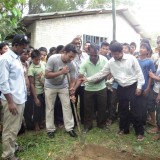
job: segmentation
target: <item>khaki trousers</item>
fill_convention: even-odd
[[[9,110],[7,101],[3,100],[1,100],[4,111],[3,124],[2,141],[2,158],[6,159],[7,158],[14,156],[16,144],[17,135],[20,129],[22,121],[24,108],[25,107],[25,103],[23,104],[16,104],[18,112],[18,114],[16,115],[12,115],[12,114]]]
[[[68,88],[56,89],[45,88],[45,94],[46,110],[46,126],[47,132],[54,132],[56,130],[54,122],[54,107],[57,94],[58,94],[59,97],[62,105],[63,117],[64,121],[64,125],[67,132],[72,130],[74,126],[74,120],[72,112],[71,107],[70,101]]]

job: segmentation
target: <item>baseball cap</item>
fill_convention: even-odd
[[[21,45],[25,44],[29,44],[29,40],[27,36],[22,34],[16,34],[13,39],[12,42],[12,46],[14,46],[16,44]]]

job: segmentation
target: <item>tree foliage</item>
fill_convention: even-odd
[[[40,13],[46,12],[50,12],[63,11],[76,10],[82,7],[86,4],[86,0],[44,0],[46,1],[42,0],[29,0],[29,14]]]
[[[1,0],[0,3],[0,41],[4,41],[8,35],[14,34],[16,33],[18,28],[20,27],[20,23],[19,23],[22,16],[23,3],[24,4],[25,4],[25,0]]]
[[[112,0],[44,0],[29,0],[29,14],[44,13],[51,12],[68,11],[82,9],[87,9],[104,8],[111,8],[112,4]],[[128,0],[116,0],[116,5],[119,6],[126,6],[126,7],[130,6],[134,4],[134,1]]]
[[[21,26],[20,21],[22,17],[22,14],[24,10],[28,10],[28,13],[31,14],[43,13],[52,12],[67,11],[83,9],[87,9],[104,8],[111,8],[112,4],[112,0],[0,0],[0,41],[2,41],[6,39],[9,35],[12,35],[18,32],[23,32],[23,28],[25,31],[25,28]],[[128,0],[116,0],[117,7],[118,6],[122,5],[124,6],[128,6],[133,5],[134,1]]]

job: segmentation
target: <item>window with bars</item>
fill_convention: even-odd
[[[102,37],[90,35],[83,34],[83,46],[85,42],[86,43],[88,41],[91,43],[93,43],[99,46],[101,45],[101,43],[106,41],[107,43],[107,37]]]

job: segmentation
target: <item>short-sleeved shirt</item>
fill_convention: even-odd
[[[36,65],[32,63],[29,68],[28,71],[28,76],[32,76],[34,78],[34,82],[36,93],[36,94],[40,94],[44,93],[44,86],[41,82],[45,83],[44,82],[45,68],[45,67],[44,63],[39,62],[41,63],[38,65]]]
[[[152,54],[151,58],[153,61],[154,65],[158,65],[160,58],[160,57],[159,53],[155,53],[153,54]]]
[[[108,62],[107,58],[101,55],[99,55],[99,58],[96,65],[91,62],[89,58],[87,59],[81,64],[79,73],[85,75],[87,76],[85,77],[89,77],[97,73],[101,70],[102,70],[106,63],[108,63]],[[106,88],[105,80],[103,80],[98,83],[87,82],[85,85],[85,90],[88,91],[98,91],[103,89]]]
[[[156,80],[155,79],[154,84],[153,90],[157,93],[159,93],[160,89],[160,82]],[[159,61],[158,67],[156,72],[156,76],[160,77],[160,63]]]
[[[46,70],[53,72],[55,72],[59,71],[64,67],[67,65],[69,69],[69,74],[71,78],[75,78],[75,67],[73,63],[74,62],[64,63],[61,58],[61,54],[56,54],[51,56],[50,56],[47,62],[46,66]],[[54,78],[50,79],[45,79],[45,84],[43,85],[47,88],[59,89],[68,87],[68,82],[66,74],[61,74],[63,75],[60,75]]]
[[[142,90],[145,90],[147,87],[149,79],[149,74],[148,73],[149,71],[156,72],[154,64],[152,60],[148,59],[143,59],[145,60],[138,59],[138,61],[142,70],[144,76],[145,82],[146,83],[142,86]]]

